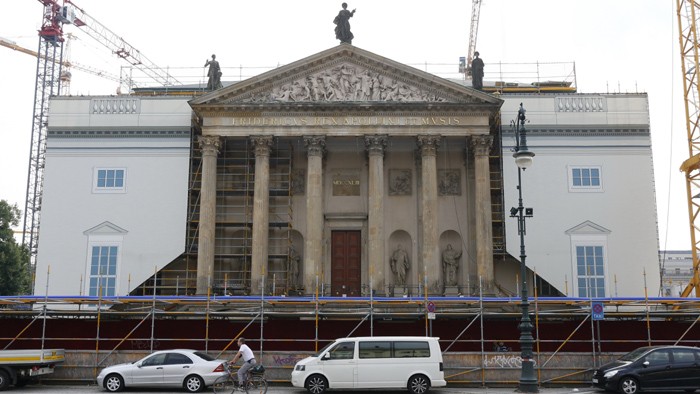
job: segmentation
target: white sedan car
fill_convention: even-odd
[[[226,360],[217,360],[202,352],[191,350],[165,350],[156,352],[136,362],[116,365],[104,368],[96,378],[98,386],[102,387],[109,392],[117,392],[122,390],[126,387],[172,387],[183,388],[189,392],[198,392],[213,384],[217,378],[226,374],[223,364]]]

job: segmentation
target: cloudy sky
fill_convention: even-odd
[[[578,91],[582,93],[647,92],[649,99],[657,197],[660,248],[690,250],[684,179],[678,168],[688,156],[674,0],[482,0],[477,48],[486,64],[486,80],[496,75],[500,63],[569,63],[575,66]],[[205,81],[203,63],[215,52],[224,72],[224,81],[257,74],[272,67],[289,63],[337,45],[332,22],[342,2],[326,0],[262,0],[248,1],[200,0],[196,1],[166,0],[74,0],[76,4],[95,20],[125,40],[158,66],[169,69],[184,82]],[[358,9],[351,21],[354,45],[399,62],[416,66],[427,65],[428,70],[454,72],[460,57],[467,53],[472,5],[469,0],[347,0],[351,9]],[[36,73],[36,58],[0,46],[0,198],[24,208]],[[43,6],[37,0],[4,0],[5,10],[0,15],[0,36],[32,50],[38,47],[37,31],[41,24]],[[119,75],[125,64],[78,28],[68,25],[65,30],[75,35],[68,54],[72,62]],[[74,70],[70,90],[73,95],[116,94],[117,83]]]

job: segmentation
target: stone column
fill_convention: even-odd
[[[383,165],[384,151],[387,144],[387,137],[383,135],[365,136],[365,143],[369,156],[368,189],[368,217],[369,277],[372,282],[372,289],[381,294],[386,294],[385,263],[384,209],[384,172]]]
[[[252,240],[251,281],[251,294],[261,294],[262,279],[267,270],[269,234],[269,163],[270,151],[273,141],[273,136],[252,136],[250,137],[255,153],[255,165],[254,188]]]
[[[303,274],[304,280],[304,290],[307,295],[315,294],[316,289],[316,280],[317,276],[320,284],[323,280],[322,274],[323,242],[323,228],[324,224],[323,211],[323,156],[325,149],[325,136],[310,136],[304,138],[304,142],[307,147],[308,160],[307,167],[306,196],[306,231]]]
[[[438,193],[437,184],[437,171],[436,162],[437,150],[441,141],[441,135],[422,135],[417,137],[417,142],[421,156],[421,172],[422,184],[420,197],[422,210],[422,216],[420,225],[423,229],[422,244],[422,260],[424,272],[428,279],[428,292],[432,294],[441,294],[443,281],[442,280],[440,254],[438,241],[437,200]]]
[[[489,162],[489,155],[493,137],[488,135],[481,135],[471,137],[471,144],[474,154],[475,182],[475,193],[474,197],[476,205],[475,216],[476,226],[475,230],[476,240],[476,252],[477,274],[483,283],[483,292],[490,295],[494,294],[493,240],[492,221],[491,188]]]
[[[202,172],[200,198],[200,208],[198,238],[197,277],[197,283],[196,294],[201,295],[206,295],[208,291],[209,280],[213,275],[215,247],[215,237],[216,217],[217,157],[220,146],[220,140],[219,136],[199,136],[198,141],[202,150]]]

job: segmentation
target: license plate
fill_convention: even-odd
[[[44,368],[39,368],[35,370],[33,368],[30,372],[30,376],[35,376],[53,373],[54,371],[54,369],[49,367],[42,367]]]
[[[592,381],[594,383],[598,383],[598,379],[597,378],[593,378]]]

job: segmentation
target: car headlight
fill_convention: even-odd
[[[305,371],[305,365],[296,365],[295,368],[296,371]]]
[[[619,371],[620,370],[613,370],[606,372],[604,375],[605,378],[608,379],[616,375]]]

